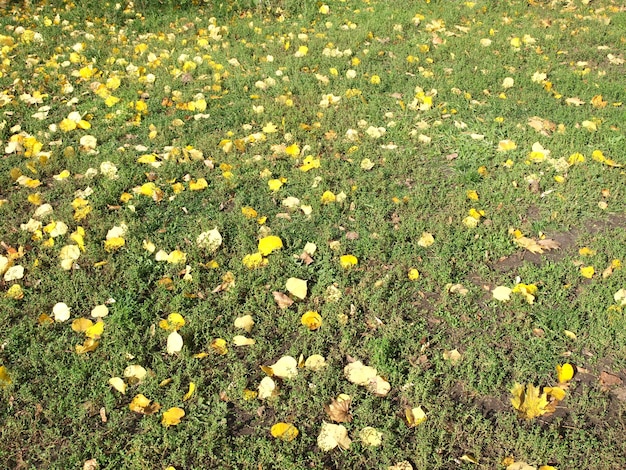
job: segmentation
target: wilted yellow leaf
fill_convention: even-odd
[[[348,436],[347,430],[343,425],[339,425],[323,422],[321,430],[317,440],[318,447],[323,451],[329,451],[339,446],[340,447],[345,450],[349,448],[352,440]]]
[[[352,400],[350,396],[346,394],[340,394],[337,398],[332,400],[330,404],[324,405],[325,410],[331,420],[339,423],[346,422],[350,422],[352,418],[349,408]]]
[[[425,248],[430,246],[434,244],[434,239],[433,235],[428,232],[423,232],[417,243],[418,243],[418,245]]]
[[[234,345],[239,347],[244,346],[248,346],[253,345],[257,342],[252,338],[248,338],[242,335],[235,335],[232,340]]]
[[[289,442],[293,440],[298,436],[299,432],[297,428],[293,424],[289,423],[280,422],[275,424],[271,428],[271,435],[276,438],[280,439],[284,441]]]
[[[366,366],[360,361],[356,361],[351,363],[344,367],[344,375],[346,379],[355,384],[363,386],[367,386],[377,375],[377,371],[374,367]]]
[[[100,343],[96,340],[92,338],[87,338],[82,345],[77,345],[76,344],[75,349],[78,354],[85,354],[83,353],[91,352],[95,350],[99,344]]]
[[[136,384],[142,381],[146,377],[147,373],[146,369],[140,365],[130,365],[125,368],[123,375],[128,381],[132,385]]]
[[[193,395],[196,389],[196,386],[194,382],[190,382],[189,385],[188,391],[187,392],[183,397],[183,401],[186,401],[190,399]]]
[[[297,278],[292,277],[287,280],[285,287],[287,291],[295,297],[301,299],[301,300],[305,298],[307,294],[307,281]]]
[[[296,359],[291,356],[282,356],[277,362],[270,366],[269,366],[274,376],[281,378],[288,379],[296,377],[298,374],[298,363]]]
[[[122,378],[118,377],[111,377],[108,382],[114,389],[123,394],[125,394],[126,389],[126,385]]]
[[[324,357],[318,354],[315,354],[308,357],[304,363],[304,367],[309,370],[316,372],[327,366],[326,361]]]
[[[512,293],[512,289],[505,286],[498,286],[492,290],[492,294],[494,299],[504,302],[505,301],[509,301],[510,299],[510,294]]]
[[[421,406],[413,408],[407,408],[405,411],[405,416],[409,427],[413,427],[417,426],[426,420],[427,416]]]
[[[221,355],[225,355],[228,351],[226,340],[225,340],[221,338],[216,338],[218,339],[213,340],[210,346],[217,354]]]
[[[258,398],[262,400],[278,395],[278,389],[276,384],[274,380],[270,377],[264,377],[261,381],[258,388]]]
[[[0,366],[0,387],[4,388],[12,383],[12,380],[6,366]]]
[[[249,333],[252,329],[254,324],[254,321],[251,315],[244,315],[244,316],[236,318],[234,322],[235,329],[236,328],[244,329],[244,330]]]
[[[364,445],[372,447],[376,447],[382,444],[382,440],[383,434],[379,431],[372,427],[369,426],[362,429],[359,433],[359,437]]]
[[[185,325],[185,321],[182,315],[176,312],[174,312],[169,314],[166,320],[161,320],[159,323],[159,327],[166,330],[171,331],[177,331]]]
[[[84,318],[78,318],[74,320],[73,321],[71,325],[71,329],[76,332],[80,332],[80,333],[84,332],[90,327],[94,324],[91,320]]]
[[[511,391],[512,395],[511,402],[513,406],[518,412],[519,416],[527,420],[546,414],[548,412],[547,408],[549,403],[547,399],[547,394],[541,391],[540,387],[536,387],[530,382],[525,388],[522,384],[516,383]]]
[[[184,410],[178,407],[172,407],[163,413],[162,420],[162,424],[166,427],[179,424],[181,420],[185,415]]]
[[[142,394],[139,394],[134,397],[129,405],[130,410],[141,414],[148,415],[154,414],[156,412],[160,409],[160,405],[158,403],[154,403],[149,399]]]

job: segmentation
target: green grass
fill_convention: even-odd
[[[614,294],[626,286],[626,218],[624,138],[624,7],[612,0],[557,2],[438,2],[328,1],[329,14],[320,12],[321,2],[161,2],[111,3],[101,13],[85,2],[53,2],[0,9],[0,144],[0,254],[25,270],[21,279],[0,279],[0,366],[9,378],[0,379],[0,459],[9,468],[79,468],[91,458],[103,468],[382,468],[408,461],[415,468],[505,468],[515,461],[538,467],[617,469],[626,466],[624,383],[626,379],[626,316]],[[556,366],[570,362],[577,370],[556,410],[528,421],[519,417],[510,400],[514,383],[556,386]],[[296,378],[276,379],[280,395],[266,400],[246,399],[246,390],[257,390],[267,367],[283,356],[306,357],[320,353],[328,365],[317,372],[301,367]],[[351,396],[350,449],[323,452],[316,442],[323,422],[331,422],[323,407],[343,392]],[[75,351],[86,339],[70,325],[102,303],[110,309],[98,347],[82,355]],[[382,398],[347,380],[342,369],[357,358],[390,383],[391,391]],[[284,247],[268,255],[266,266],[250,270],[241,262],[268,233],[280,237]],[[55,238],[21,229],[43,203],[53,207],[41,224],[64,222],[68,232]],[[281,310],[273,298],[291,276],[308,281],[308,296]],[[174,311],[184,316],[182,352],[167,353],[168,333],[158,323]],[[61,268],[59,254],[80,226],[84,231],[84,249],[69,271]],[[107,383],[135,363],[147,369],[147,376],[121,394]],[[492,289],[521,283],[538,286],[532,305],[515,292],[507,303],[493,299]],[[532,239],[554,238],[561,248],[534,255],[514,242],[513,229]],[[143,416],[128,407],[138,393],[161,404],[158,413]],[[224,241],[214,253],[197,245],[198,234],[217,228]],[[292,423],[300,433],[291,443],[272,437],[269,429],[278,422]],[[127,227],[122,248],[105,250],[107,231],[123,224]],[[367,447],[358,436],[367,425],[383,433],[381,447]],[[69,322],[45,322],[58,301],[72,308]],[[76,110],[91,127],[65,131],[61,122]],[[322,328],[310,332],[299,320],[310,309],[322,315]],[[162,426],[163,412],[175,406],[186,411],[179,425]],[[158,250],[185,252],[186,260],[178,265],[154,259]],[[420,405],[428,418],[416,427],[408,426],[404,412]],[[234,320],[249,313],[256,323],[250,333],[234,328]],[[81,196],[92,210],[77,221],[73,204]],[[298,259],[307,242],[318,245],[309,265]],[[485,212],[474,228],[463,223],[472,209]],[[137,192],[148,181],[161,191],[154,199]],[[550,152],[542,159],[529,157],[535,142]],[[234,335],[253,337],[255,345],[235,347]],[[319,168],[299,170],[308,155],[320,160]],[[117,166],[116,179],[101,173],[103,161]],[[339,257],[355,255],[359,264],[344,270]],[[98,139],[94,151],[80,147],[87,134]],[[221,356],[211,346],[220,337],[229,350]],[[432,247],[417,244],[424,231],[434,236]],[[456,348],[462,356],[456,364],[443,356]],[[342,99],[324,108],[319,103],[329,94]],[[267,181],[282,178],[283,187],[271,192]],[[340,197],[337,202],[322,203],[326,190]],[[189,184],[202,178],[209,184],[196,192]],[[219,290],[225,275],[234,277],[234,285]],[[580,274],[583,266],[595,267],[590,280]],[[528,125],[539,117],[545,124],[542,132]],[[503,140],[514,141],[515,149],[499,151]],[[197,389],[189,400],[182,400],[192,381]],[[289,197],[300,200],[294,209],[282,204]],[[136,160],[154,153],[156,165]],[[241,210],[252,207],[258,215],[248,219]],[[584,162],[569,161],[574,152],[584,155]],[[294,156],[284,150],[293,143],[300,149]],[[467,290],[463,295],[449,288],[458,283]],[[407,277],[413,267],[420,272],[417,281]],[[305,44],[309,51],[300,58],[295,52]],[[31,188],[24,177],[41,181]],[[20,286],[24,297],[10,296]],[[27,98],[41,92],[40,103]],[[369,136],[382,126],[383,136]]]

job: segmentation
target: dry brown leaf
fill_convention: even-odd
[[[299,257],[300,260],[307,266],[313,263],[314,260],[313,259],[309,254],[303,251],[301,255]]]
[[[602,371],[599,378],[602,390],[606,391],[611,387],[616,386],[620,386],[623,384],[623,380],[618,376],[614,374]]]
[[[332,400],[330,404],[324,405],[325,410],[331,420],[338,423],[351,422],[352,416],[350,411],[351,397],[345,394],[340,394],[337,398]]]
[[[280,309],[285,309],[291,306],[294,302],[290,297],[283,293],[278,291],[274,291],[273,293],[274,299]]]
[[[528,125],[538,132],[543,135],[548,136],[556,130],[556,124],[550,121],[537,116],[533,116],[528,119]]]

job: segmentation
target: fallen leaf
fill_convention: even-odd
[[[359,437],[362,443],[367,446],[374,447],[380,446],[382,444],[382,440],[383,434],[379,431],[372,427],[369,426],[362,429],[359,433]]]
[[[352,383],[363,386],[367,386],[373,378],[374,379],[377,375],[377,371],[374,367],[366,366],[360,361],[356,361],[351,363],[344,367],[344,377]]]
[[[510,294],[512,293],[512,289],[505,286],[498,286],[492,290],[492,294],[494,299],[504,302],[505,301],[509,301],[510,299]]]
[[[282,356],[277,362],[270,366],[269,366],[274,376],[285,379],[295,378],[298,374],[298,361],[291,356]]]
[[[133,399],[129,405],[130,410],[138,413],[146,415],[150,415],[156,413],[160,409],[160,405],[158,403],[154,403],[149,399],[142,394],[137,394]]]
[[[258,398],[262,400],[278,395],[278,388],[274,380],[270,377],[264,377],[260,382],[258,389]]]
[[[297,278],[292,277],[287,280],[285,287],[287,291],[295,297],[302,300],[306,297],[307,293],[307,281]]]
[[[427,419],[427,416],[421,406],[411,408],[405,408],[405,416],[409,427],[416,427]]]
[[[176,331],[172,331],[168,336],[166,349],[168,354],[173,354],[181,351],[183,346],[183,339],[181,335]]]
[[[352,422],[352,416],[349,408],[352,400],[350,396],[345,394],[340,394],[337,398],[332,400],[329,404],[323,406],[330,419],[338,423],[347,422]]]
[[[317,441],[318,447],[323,451],[327,452],[339,446],[341,449],[347,450],[350,446],[351,440],[348,436],[347,430],[343,425],[339,425],[323,422]]]
[[[318,312],[314,311],[308,311],[302,315],[301,320],[302,325],[306,326],[309,330],[313,331],[319,329],[322,324],[322,317]]]
[[[178,407],[172,407],[163,413],[162,420],[162,424],[167,427],[179,424],[181,420],[185,415],[185,411]]]
[[[280,422],[275,424],[271,427],[271,435],[274,437],[287,442],[293,441],[298,435],[299,431],[293,424],[289,423]]]
[[[126,389],[126,385],[121,377],[112,377],[108,382],[113,388],[122,394],[125,394]]]
[[[536,387],[530,383],[525,387],[522,384],[516,383],[511,391],[512,395],[511,402],[513,406],[518,412],[519,416],[527,420],[546,414],[548,412],[547,408],[549,403],[545,392],[541,392],[540,387]]]
[[[274,299],[280,309],[286,309],[294,303],[294,302],[290,297],[283,293],[278,291],[274,291],[273,293]]]
[[[564,363],[566,364],[556,366],[557,378],[559,383],[564,383],[569,382],[573,378],[574,374],[574,369],[572,365],[568,363]]]
[[[618,376],[614,374],[608,372],[602,371],[600,374],[599,381],[604,392],[610,388],[610,387],[619,386],[623,385],[623,380]]]

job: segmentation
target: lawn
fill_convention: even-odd
[[[626,469],[626,245],[626,8],[617,0],[432,1],[334,0],[315,2],[288,0],[106,3],[52,0],[25,4],[8,1],[0,12],[0,462],[14,469],[428,469],[471,468],[513,470]]]

